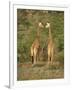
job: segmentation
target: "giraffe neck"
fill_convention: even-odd
[[[40,33],[38,28],[37,33],[37,39],[40,40]]]
[[[51,28],[49,26],[49,39],[52,39]]]

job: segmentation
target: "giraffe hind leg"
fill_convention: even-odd
[[[34,59],[32,55],[31,58],[32,56],[32,65],[34,63]]]
[[[51,55],[50,57],[50,63],[51,61]]]

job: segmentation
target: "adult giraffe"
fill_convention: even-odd
[[[39,54],[40,46],[40,28],[43,28],[43,26],[41,22],[39,22],[38,25],[37,35],[30,48],[31,54],[31,58],[33,66],[34,65],[37,63],[37,59]]]
[[[50,29],[49,30],[48,43],[47,51],[48,57],[48,63],[53,63],[54,55],[54,44],[51,32],[51,26],[49,22],[46,23],[46,28]]]

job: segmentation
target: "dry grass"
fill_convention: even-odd
[[[22,65],[20,62],[17,66],[18,71],[17,72],[17,76],[18,74],[17,79],[18,80],[33,80],[46,79],[58,79],[56,78],[60,79],[58,78],[64,78],[64,69],[63,64],[62,64],[59,62],[55,62],[52,64],[47,64],[47,62],[41,61],[40,61],[34,66],[33,67],[31,63],[23,63]]]

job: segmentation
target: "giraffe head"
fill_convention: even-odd
[[[39,28],[44,28],[44,26],[40,21],[38,24]]]
[[[45,28],[49,28],[50,27],[50,23],[48,22],[47,21]]]
[[[38,24],[37,35],[38,39],[40,36],[41,31],[43,30],[44,26],[42,22],[38,22]]]

